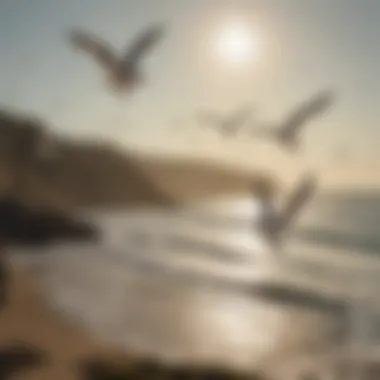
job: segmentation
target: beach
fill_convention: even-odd
[[[232,369],[241,368],[253,372],[259,368],[283,372],[294,363],[307,362],[351,339],[349,331],[338,337],[339,331],[347,316],[347,307],[355,298],[360,274],[368,277],[368,268],[376,270],[376,257],[361,258],[343,251],[300,242],[286,248],[295,259],[281,263],[275,256],[271,262],[269,254],[261,255],[257,239],[244,238],[244,226],[239,225],[240,234],[225,235],[225,240],[216,239],[216,234],[209,234],[210,241],[230,248],[230,253],[236,258],[219,257],[217,248],[211,255],[206,244],[204,252],[199,252],[201,245],[171,246],[171,252],[164,252],[162,245],[157,251],[142,249],[134,251],[126,240],[129,228],[144,225],[157,233],[157,222],[165,220],[166,232],[182,231],[176,218],[177,230],[170,227],[167,213],[158,220],[151,216],[147,225],[146,214],[136,221],[136,214],[118,212],[117,217],[106,215],[103,219],[98,215],[101,224],[107,225],[104,244],[90,245],[75,248],[69,244],[29,256],[21,252],[13,256],[16,277],[11,306],[2,313],[3,326],[8,326],[1,336],[3,344],[10,339],[24,339],[40,347],[45,347],[56,355],[51,371],[62,371],[62,378],[75,367],[76,358],[101,354],[114,362],[113,356],[153,358],[173,366],[180,364],[217,365]],[[188,236],[202,238],[186,224]]]

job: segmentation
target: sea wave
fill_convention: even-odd
[[[192,227],[178,214],[170,220],[167,215],[141,216],[119,213],[117,218],[109,216],[99,221],[105,231],[102,244],[64,245],[46,248],[37,252],[14,252],[12,256],[15,265],[25,265],[36,270],[51,305],[69,320],[81,325],[99,338],[122,346],[126,349],[171,360],[219,362],[252,366],[265,362],[274,363],[273,358],[292,353],[297,356],[316,346],[327,347],[353,310],[366,308],[375,314],[378,326],[380,310],[377,293],[380,268],[380,260],[362,250],[358,252],[327,244],[322,245],[294,236],[279,253],[260,247],[260,235],[251,219],[246,228],[240,224],[240,232],[224,224],[214,229],[202,226]],[[163,240],[157,239],[163,232],[171,238],[163,245]],[[146,231],[152,240],[146,244]],[[222,233],[227,226],[231,233]]]
[[[326,249],[333,248],[340,248],[349,251],[354,252],[359,255],[366,254],[376,255],[380,256],[380,236],[355,230],[347,231],[338,230],[333,228],[319,227],[311,227],[298,230],[296,236],[300,241],[309,242],[307,243],[325,247]]]

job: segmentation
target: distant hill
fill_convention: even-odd
[[[256,185],[263,185],[273,189],[272,180],[256,173],[251,175],[221,166],[188,161],[147,157],[126,151],[122,151],[111,145],[101,144],[95,141],[77,141],[55,136],[41,120],[13,114],[6,111],[0,111],[0,190],[13,192],[24,201],[33,206],[65,209],[73,207],[118,206],[136,207],[158,205],[171,205],[180,202],[189,202],[205,197],[250,191]]]

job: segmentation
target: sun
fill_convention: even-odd
[[[218,55],[223,61],[232,64],[242,64],[250,62],[258,57],[259,51],[259,41],[257,33],[249,26],[242,23],[240,23],[225,26],[218,34],[215,47]]]

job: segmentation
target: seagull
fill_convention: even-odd
[[[233,112],[233,114],[226,117],[221,117],[212,113],[203,111],[200,116],[202,122],[208,125],[213,125],[224,133],[230,135],[237,132],[243,125],[251,114],[251,109],[247,107],[243,107]]]
[[[300,212],[310,200],[315,193],[317,183],[315,177],[309,174],[302,179],[289,196],[281,211],[278,209],[273,202],[272,194],[264,190],[258,193],[262,206],[262,214],[260,228],[265,237],[274,248],[279,248],[283,240],[284,236],[295,219]]]
[[[312,119],[318,116],[328,109],[332,104],[334,100],[334,93],[331,91],[325,91],[316,95],[301,105],[294,111],[290,115],[285,121],[277,127],[269,129],[254,129],[253,132],[255,136],[262,136],[271,137],[275,139],[288,149],[296,149],[299,145],[298,136],[305,124]]]
[[[144,80],[140,70],[140,62],[149,50],[150,50],[162,39],[164,32],[164,26],[159,23],[148,28],[135,37],[135,39],[129,47],[120,55],[105,41],[94,35],[81,30],[72,30],[69,34],[69,41],[75,48],[80,49],[91,56],[97,63],[107,74],[108,83],[115,91],[120,92],[130,91]]]

